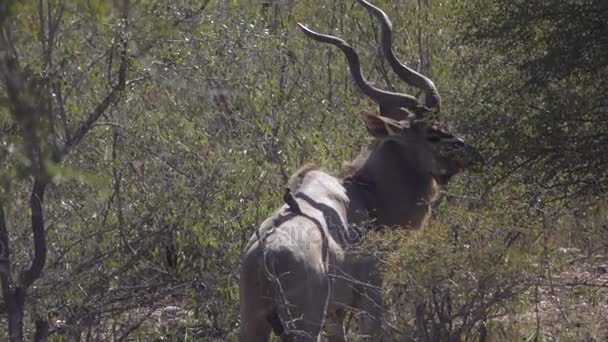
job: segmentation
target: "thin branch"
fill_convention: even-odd
[[[74,147],[78,145],[83,138],[90,130],[93,125],[99,118],[111,105],[115,104],[121,94],[126,87],[126,77],[129,64],[129,58],[127,54],[127,45],[126,32],[119,32],[120,50],[119,54],[120,60],[120,64],[118,70],[118,80],[117,84],[113,86],[110,92],[95,108],[85,119],[81,121],[79,126],[76,131],[72,136],[72,139],[68,140],[62,150],[62,155],[65,156],[69,154]],[[122,24],[124,25],[123,30],[126,31],[128,27],[128,0],[123,2]]]
[[[88,133],[92,126],[110,106],[110,105],[114,104],[122,90],[115,86],[110,92],[95,108],[84,120],[82,120],[77,130],[73,134],[71,139],[67,141],[62,150],[62,156],[65,156],[69,154],[75,146],[77,146],[86,134]]]
[[[2,288],[2,293],[5,298],[9,291],[10,275],[10,257],[8,229],[7,230],[6,223],[2,203],[0,203],[0,284]]]
[[[46,181],[39,178],[35,178],[32,193],[30,197],[31,221],[34,244],[34,257],[30,266],[28,269],[21,273],[21,277],[22,287],[27,288],[32,285],[34,281],[40,278],[46,261],[46,254],[47,248],[44,227],[43,206],[42,208],[44,193],[47,184]]]

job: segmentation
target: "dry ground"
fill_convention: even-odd
[[[527,304],[523,314],[514,315],[508,319],[509,329],[502,326],[497,329],[502,331],[496,339],[500,341],[512,341],[517,334],[517,340],[532,341],[550,341],[603,342],[608,341],[608,255],[602,254],[583,255],[576,249],[560,249],[564,259],[558,264],[549,266],[545,272],[532,281]]]

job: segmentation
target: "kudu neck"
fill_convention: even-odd
[[[402,153],[395,154],[394,148],[380,146],[370,154],[366,161],[349,177],[344,182],[350,202],[348,213],[349,224],[362,227],[367,230],[386,227],[390,228],[398,226],[409,229],[417,229],[422,227],[430,213],[430,204],[437,191],[437,183],[431,175],[420,171],[415,164],[415,159],[409,159]]]

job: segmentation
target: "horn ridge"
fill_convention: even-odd
[[[415,97],[410,95],[382,90],[374,86],[366,80],[363,75],[359,57],[355,50],[343,39],[330,35],[318,33],[308,28],[300,23],[296,23],[300,28],[308,37],[319,42],[333,45],[339,48],[346,56],[353,79],[362,92],[378,103],[380,107],[381,115],[390,117],[394,116],[398,119],[403,119],[399,113],[399,107],[415,109],[414,112],[419,113],[426,110]]]
[[[390,66],[399,77],[401,79],[407,83],[422,90],[425,94],[425,106],[434,110],[439,111],[441,106],[441,99],[438,91],[431,79],[406,66],[397,59],[392,48],[392,25],[386,13],[379,8],[365,0],[357,0],[360,4],[368,10],[368,12],[379,20],[381,25],[381,49]]]

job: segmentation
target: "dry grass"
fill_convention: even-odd
[[[532,282],[527,296],[528,301],[522,305],[523,313],[514,314],[502,320],[493,323],[493,341],[561,341],[591,342],[608,341],[608,255],[604,254],[583,255],[578,249],[560,249],[562,260],[546,267],[544,273],[536,277]]]

